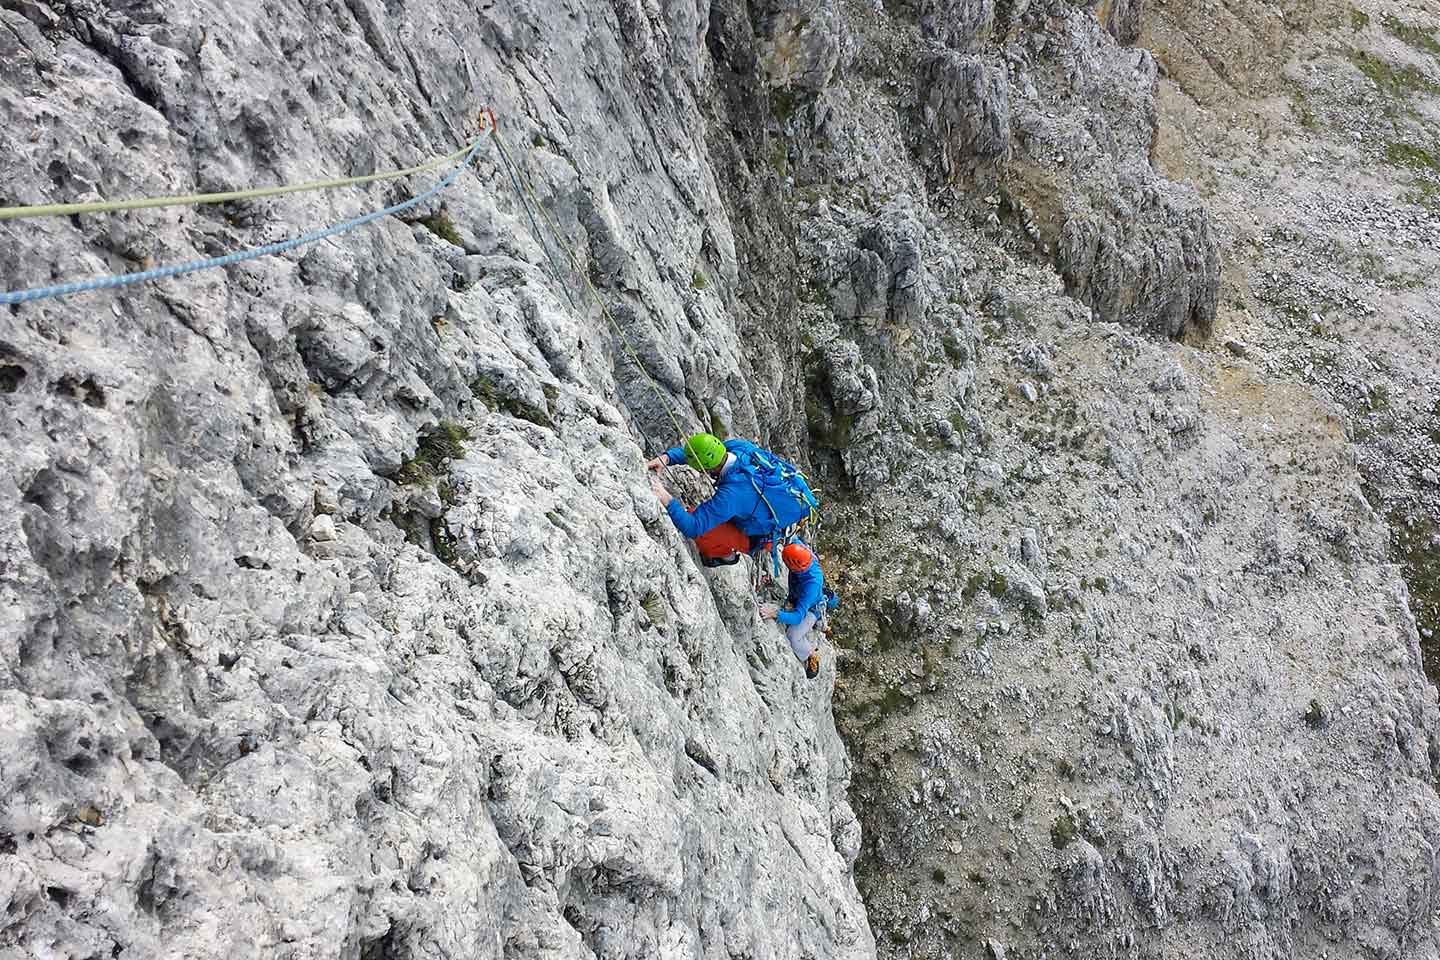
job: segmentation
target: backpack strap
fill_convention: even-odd
[[[778,514],[766,496],[764,491],[753,470],[746,470],[746,475],[760,500],[769,512],[771,519],[772,525],[778,521]],[[779,534],[780,531],[772,530],[772,534]]]

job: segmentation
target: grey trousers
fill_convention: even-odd
[[[802,661],[806,660],[813,651],[815,645],[810,636],[811,631],[817,622],[817,618],[814,613],[807,613],[799,623],[788,626],[786,630],[787,639],[796,658]]]

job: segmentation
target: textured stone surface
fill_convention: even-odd
[[[1424,630],[1354,468],[1357,436],[1369,494],[1423,485],[1433,357],[1424,284],[1393,283],[1330,386],[1364,414],[1317,397],[1271,358],[1331,321],[1287,304],[1244,324],[1218,297],[1221,246],[1247,235],[1250,156],[1200,185],[1226,187],[1219,227],[1182,177],[1205,172],[1156,103],[1225,142],[1226,70],[1285,57],[1292,31],[1334,11],[1016,0],[712,0],[389,5],[41,4],[0,8],[0,149],[9,161],[2,203],[219,189],[406,165],[464,142],[482,105],[494,106],[525,180],[564,241],[540,242],[492,147],[441,202],[285,257],[145,288],[0,312],[0,946],[0,956],[569,957],[1436,958],[1439,712],[1420,668]],[[804,681],[778,630],[755,619],[747,570],[701,571],[650,495],[640,464],[673,436],[680,423],[757,437],[807,465],[827,504],[819,549],[843,598],[818,682]],[[0,225],[0,282],[7,287],[203,255],[279,238],[413,194],[430,181],[210,207]],[[1345,238],[1306,242],[1325,205],[1303,203],[1295,224],[1269,210],[1258,256],[1278,247],[1320,292]],[[1298,90],[1338,83],[1352,114],[1387,115],[1355,63],[1334,53]],[[1379,208],[1364,222],[1421,258],[1434,223]],[[1363,42],[1423,72],[1431,63],[1376,19]],[[1381,430],[1401,376],[1417,410],[1395,437]],[[1409,143],[1431,104],[1419,96],[1393,122]],[[1148,20],[1185,44],[1127,49]],[[626,343],[584,290],[593,281]],[[701,486],[679,469],[668,480],[693,497]],[[1284,282],[1253,272],[1262,301]]]
[[[750,5],[750,19],[757,24],[757,36],[760,41],[760,65],[767,84],[785,88],[789,95],[818,93],[831,83],[846,57],[847,38],[837,3],[832,0],[764,0]]]
[[[963,54],[1007,77],[1011,146],[994,186],[941,176],[924,131],[895,131],[885,118],[858,110],[822,129],[874,194],[833,190],[808,199],[802,251],[814,279],[811,365],[821,390],[810,413],[822,481],[854,487],[828,515],[829,567],[846,598],[835,631],[847,649],[837,687],[837,718],[857,767],[851,796],[866,829],[857,871],[882,957],[1436,957],[1434,849],[1440,834],[1435,778],[1440,712],[1424,674],[1413,600],[1387,557],[1385,520],[1366,503],[1339,407],[1200,337],[1218,311],[1219,235],[1191,189],[1165,182],[1151,165],[1158,129],[1157,68],[1147,52],[1118,48],[1100,16],[1048,3],[1018,16],[1023,30]],[[918,245],[924,313],[898,324],[883,307],[856,308],[859,239],[904,208]],[[905,14],[855,31],[908,70],[935,60],[923,25]],[[826,94],[837,102],[862,103],[888,83],[880,58]],[[1395,344],[1407,367],[1434,369],[1419,336]],[[954,98],[962,116],[982,116],[987,104],[981,94]],[[916,81],[911,103],[923,105],[934,89]]]
[[[1151,166],[1149,155],[1157,124],[1155,98],[1157,67],[1149,51],[1119,49],[1096,29],[1086,12],[1069,11],[1051,32],[1032,34],[1021,55],[1033,66],[1019,96],[1011,95],[1015,149],[1008,187],[1018,216],[1044,254],[1052,254],[1069,293],[1094,308],[1101,317],[1178,339],[1187,329],[1207,331],[1215,317],[1220,268],[1219,254],[1208,216],[1192,188],[1166,181]]]
[[[1434,201],[1440,180],[1429,145],[1440,104],[1440,62],[1434,58],[1426,13],[1412,4],[1381,3],[1362,9],[1333,4],[1291,6],[1282,22],[1263,4],[1245,3],[1218,12],[1221,24],[1178,8],[1151,11],[1145,40],[1170,67],[1160,89],[1163,123],[1153,152],[1163,169],[1202,184],[1230,250],[1217,326],[1221,336],[1269,377],[1302,382],[1343,411],[1367,497],[1390,524],[1389,554],[1407,580],[1430,678],[1440,677],[1440,490],[1434,472],[1440,435],[1440,271],[1440,218]]]
[[[829,716],[831,670],[807,684],[774,625],[758,623],[742,572],[701,576],[643,482],[641,463],[676,428],[568,266],[557,284],[491,148],[441,203],[282,257],[141,289],[10,309],[0,319],[5,375],[0,537],[0,956],[546,957],[871,956],[874,949],[849,870],[860,844],[845,794],[849,766]],[[752,375],[727,304],[737,297],[736,248],[705,145],[707,4],[412,5],[402,10],[357,3],[313,8],[217,4],[6,8],[0,147],[13,164],[5,199],[26,202],[221,189],[400,166],[454,148],[489,104],[537,193],[686,427],[721,419],[753,432],[763,375]],[[4,225],[0,278],[7,288],[191,257],[283,237],[419,190],[424,181],[207,208]]]
[[[925,129],[937,135],[934,140],[922,139],[922,150],[936,150],[939,170],[947,179],[971,172],[972,167],[992,164],[1005,159],[1010,143],[1010,111],[1008,82],[1003,69],[980,58],[948,51],[937,52],[920,70],[923,89],[922,119]]]
[[[860,880],[886,956],[942,957],[993,938],[1015,956],[1266,956],[1436,956],[1433,857],[1440,834],[1440,808],[1432,785],[1440,731],[1434,691],[1421,672],[1420,641],[1404,586],[1384,557],[1384,527],[1361,497],[1339,418],[1300,392],[1199,352],[1184,356],[1188,384],[1159,394],[1150,385],[1167,374],[1167,353],[1111,327],[1055,311],[1055,285],[1021,298],[1026,322],[996,337],[977,370],[975,413],[986,423],[1017,422],[955,450],[946,442],[891,451],[891,484],[831,521],[833,563],[851,600],[837,628],[856,652],[845,660],[836,710],[857,765],[854,797],[867,827]],[[1058,373],[1032,409],[1012,393],[1016,347],[1033,338],[1052,345]],[[1022,562],[1039,550],[1014,534],[1025,523],[1044,531],[1049,562],[1037,571]],[[1025,274],[997,262],[1018,294]],[[1352,884],[1355,863],[1365,863],[1370,883]]]
[[[997,3],[993,0],[918,0],[912,4],[926,34],[955,49],[966,50],[984,41],[995,24]],[[1002,4],[1008,10],[1014,4]]]
[[[1109,33],[1121,44],[1134,44],[1141,34],[1144,17],[1145,0],[1103,0],[1095,9],[1096,15]]]

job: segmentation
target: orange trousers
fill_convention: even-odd
[[[747,554],[750,549],[750,538],[731,522],[726,522],[695,538],[695,544],[703,559],[725,559],[736,553]]]

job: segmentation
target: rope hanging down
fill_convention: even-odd
[[[98,290],[123,288],[147,282],[230,265],[281,253],[340,234],[414,207],[451,186],[472,162],[486,139],[484,133],[458,154],[463,158],[441,180],[411,199],[295,238],[221,256],[171,265],[134,273],[114,275],[58,285],[0,293],[0,305],[11,305]],[[261,188],[297,192],[302,189],[327,189],[330,184],[344,184],[340,181],[319,181],[285,188]],[[177,202],[185,198],[157,198],[164,202],[150,204],[156,206]],[[412,170],[419,170],[439,161],[430,161]],[[410,171],[391,171],[391,175],[398,176]],[[488,131],[494,135],[493,116]],[[149,201],[120,201],[120,203],[141,203]],[[202,199],[196,202],[221,202]],[[382,175],[368,175],[380,180]]]
[[[568,286],[563,280],[561,271],[549,244],[546,242],[544,232],[536,221],[535,216],[521,194],[517,171],[508,152],[501,148],[500,153],[501,160],[513,190],[520,199],[533,233],[540,244],[556,280],[572,309],[578,308]],[[496,133],[497,145],[501,144],[497,127]]]
[[[525,169],[514,161],[499,130],[495,127],[493,134],[498,149],[508,168],[519,171],[519,179],[555,238],[567,254],[576,273],[580,275],[591,296],[621,341],[635,366],[646,380],[664,409],[684,447],[688,450],[688,435],[659,385],[647,370],[625,332],[599,294],[575,252],[554,220],[541,202]],[[525,195],[521,193],[513,172],[511,180],[517,196],[534,225],[534,219]],[[556,273],[556,281],[565,289],[566,285],[552,259],[552,268]],[[539,240],[549,256],[549,250],[541,236]]]

